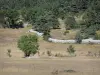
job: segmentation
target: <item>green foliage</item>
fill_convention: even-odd
[[[50,29],[56,27],[58,24],[58,22],[56,18],[51,11],[47,12],[49,11],[45,11],[44,14],[37,17],[36,16],[35,23],[35,29],[40,32],[46,31],[44,30],[47,29],[45,30]]]
[[[0,13],[0,27],[5,27],[3,25],[5,21],[4,20],[4,11],[1,10]]]
[[[17,22],[19,19],[20,14],[19,13],[18,11],[14,9],[9,9],[11,10],[7,10],[5,14],[6,18],[5,22],[6,20],[6,24],[8,24],[8,27],[13,28],[17,28],[18,26]]]
[[[41,14],[42,12],[42,9],[37,8],[39,7],[35,7],[33,8],[24,8],[20,10],[21,12],[22,17],[23,15],[24,20],[30,22],[30,23],[34,23],[37,17],[38,17],[43,14]],[[40,12],[40,11],[41,11],[41,12]]]
[[[89,27],[86,31],[87,34],[91,36],[94,35],[95,35],[96,29],[95,28],[91,26],[92,27]]]
[[[33,25],[36,29],[37,30],[41,32],[46,28],[44,27],[54,28],[58,28],[59,26],[57,25],[59,25],[57,21],[57,17],[58,18],[66,19],[66,26],[67,24],[66,28],[67,30],[67,26],[69,28],[76,28],[77,23],[76,22],[74,17],[72,16],[75,16],[81,12],[83,12],[84,16],[83,14],[83,21],[82,21],[85,26],[86,26],[86,30],[83,31],[89,32],[89,34],[86,35],[90,35],[94,33],[95,32],[90,33],[92,31],[92,30],[91,26],[95,26],[96,30],[100,30],[100,1],[98,0],[0,0],[0,10],[4,10],[6,13],[6,15],[4,16],[8,17],[8,21],[10,24],[11,25],[15,25],[16,20],[18,20],[18,18],[21,14],[24,19],[24,20],[29,22],[33,24]],[[67,20],[66,17],[69,13],[71,13],[71,17],[67,17]],[[81,26],[80,24],[79,28]]]
[[[13,9],[11,9],[7,11],[5,15],[7,17],[11,19],[15,19],[14,20],[18,19],[19,15],[18,11]]]
[[[97,31],[95,35],[95,39],[100,40],[100,31]]]
[[[50,30],[45,30],[43,34],[43,39],[47,41],[48,41],[48,39],[50,36]]]
[[[67,17],[65,21],[66,27],[67,29],[67,27],[74,28],[75,28],[76,24],[75,18],[73,17]]]
[[[23,37],[22,35],[18,41],[18,48],[20,48],[20,51],[21,49],[24,53],[26,58],[27,57],[31,55],[29,54],[35,54],[38,50],[39,45],[38,44],[38,37],[35,35],[24,35]]]
[[[10,58],[12,56],[11,53],[11,49],[7,49],[7,54]]]
[[[71,45],[67,48],[67,52],[71,54],[74,54],[75,52],[75,50],[73,46]]]
[[[88,33],[88,35],[91,35],[89,36],[94,35],[95,35],[95,31],[99,30],[100,28],[100,9],[99,11],[100,7],[99,9],[100,5],[100,1],[96,0],[94,2],[94,0],[90,3],[91,5],[91,6],[86,12],[86,13],[83,18],[84,18],[84,23],[86,27],[85,31],[86,29],[86,33]]]
[[[96,40],[100,40],[100,35],[97,35],[96,33],[95,38]]]
[[[84,39],[91,37],[95,38],[94,37],[96,33],[96,29],[97,31],[96,26],[92,25],[94,26],[87,27],[89,28],[85,27],[82,27],[80,31]]]
[[[77,43],[81,44],[83,38],[82,37],[81,33],[79,32],[77,33],[75,38],[76,42]]]
[[[88,7],[87,8],[89,0],[71,0],[70,5],[70,11],[76,13],[80,12],[78,11],[83,11],[87,9]]]

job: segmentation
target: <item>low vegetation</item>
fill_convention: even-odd
[[[80,32],[78,32],[75,37],[76,43],[81,44],[83,38]]]
[[[52,55],[51,51],[47,51],[47,55],[49,56],[53,56]]]
[[[8,57],[9,57],[13,56],[11,54],[11,49],[7,49],[7,53]]]
[[[39,45],[38,44],[38,37],[35,35],[23,35],[25,36],[21,36],[21,37],[18,41],[18,46],[20,49],[21,50],[24,52],[24,56],[27,57],[31,56],[30,55],[30,54],[34,54],[37,53]]]
[[[97,31],[95,35],[95,39],[96,39],[100,40],[100,31]]]
[[[69,45],[68,49],[67,47],[67,52],[71,55],[73,55],[74,54],[76,50],[74,49],[73,45]]]

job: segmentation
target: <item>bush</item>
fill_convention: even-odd
[[[52,70],[54,71],[50,73],[53,75],[58,75],[59,73],[59,71],[57,70]]]
[[[50,56],[52,55],[51,51],[47,51],[47,55]]]
[[[96,34],[96,30],[97,30],[95,26],[91,26],[87,28],[88,27],[83,27],[82,25],[81,31],[79,32],[81,32],[84,39],[92,37],[94,38],[95,34]]]
[[[11,53],[11,49],[7,49],[7,54],[10,58],[12,56]]]
[[[70,70],[64,70],[64,72],[73,73],[77,71],[74,70],[68,69]]]
[[[62,34],[65,35],[70,32],[67,30]]]
[[[67,48],[67,52],[70,54],[74,54],[75,52],[75,50],[73,46],[71,45]]]
[[[48,39],[50,36],[50,31],[44,31],[43,35],[43,39],[47,41],[48,41]]]
[[[95,38],[95,39],[100,40],[100,31],[96,31]]]
[[[90,36],[94,36],[96,34],[96,30],[95,27],[94,27],[90,26],[92,27],[87,28],[85,32],[86,33]]]
[[[60,53],[56,53],[55,56],[56,57],[64,57],[66,56]]]
[[[38,37],[35,35],[24,35],[23,37],[22,35],[18,41],[18,46],[20,49],[21,50],[24,52],[25,57],[29,57],[31,53],[32,54],[35,54],[38,50],[39,45],[38,44]]]
[[[75,28],[76,24],[75,18],[73,17],[67,17],[66,21],[65,19],[66,28],[67,28],[71,27],[69,28]]]
[[[10,9],[8,10],[7,10],[5,14],[6,18],[5,22],[9,24],[8,27],[13,28],[17,28],[18,26],[16,23],[17,20],[18,22],[19,16],[20,15],[18,11],[14,9]]]
[[[81,44],[82,40],[82,36],[81,33],[77,33],[75,38],[76,42],[77,43]]]

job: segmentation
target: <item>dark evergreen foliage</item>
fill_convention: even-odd
[[[73,16],[81,12],[85,13],[83,17],[83,24],[82,24],[78,27],[84,28],[81,26],[84,25],[86,27],[84,31],[88,33],[88,35],[94,35],[95,31],[100,30],[100,1],[98,0],[0,0],[0,11],[4,11],[7,13],[3,13],[7,15],[4,15],[10,19],[11,27],[15,26],[16,28],[16,26],[15,22],[18,18],[19,20],[18,15],[22,15],[22,16],[24,19],[24,21],[27,21],[33,24],[33,26],[37,29],[35,30],[43,31],[45,28],[45,26],[51,28],[59,28],[58,24],[57,19],[58,18],[66,19],[66,15],[67,17],[68,13],[72,13],[71,16]],[[75,26],[75,20],[73,20],[70,22],[69,19],[67,23],[71,23],[70,24],[73,29],[73,26]],[[92,31],[94,32],[91,32]]]

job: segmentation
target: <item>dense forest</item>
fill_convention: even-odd
[[[53,28],[59,28],[58,20],[56,19],[61,18],[63,20],[65,20],[66,28],[67,29],[71,29],[76,28],[80,29],[80,32],[84,38],[86,38],[90,36],[94,36],[96,32],[96,31],[100,30],[100,1],[98,0],[0,0],[0,18],[2,18],[1,14],[2,15],[4,15],[5,19],[4,23],[7,24],[2,27],[7,27],[18,28],[19,26],[22,27],[23,22],[27,22],[31,23],[36,30],[41,32],[41,31],[45,33],[45,31],[50,32],[50,29]]]

